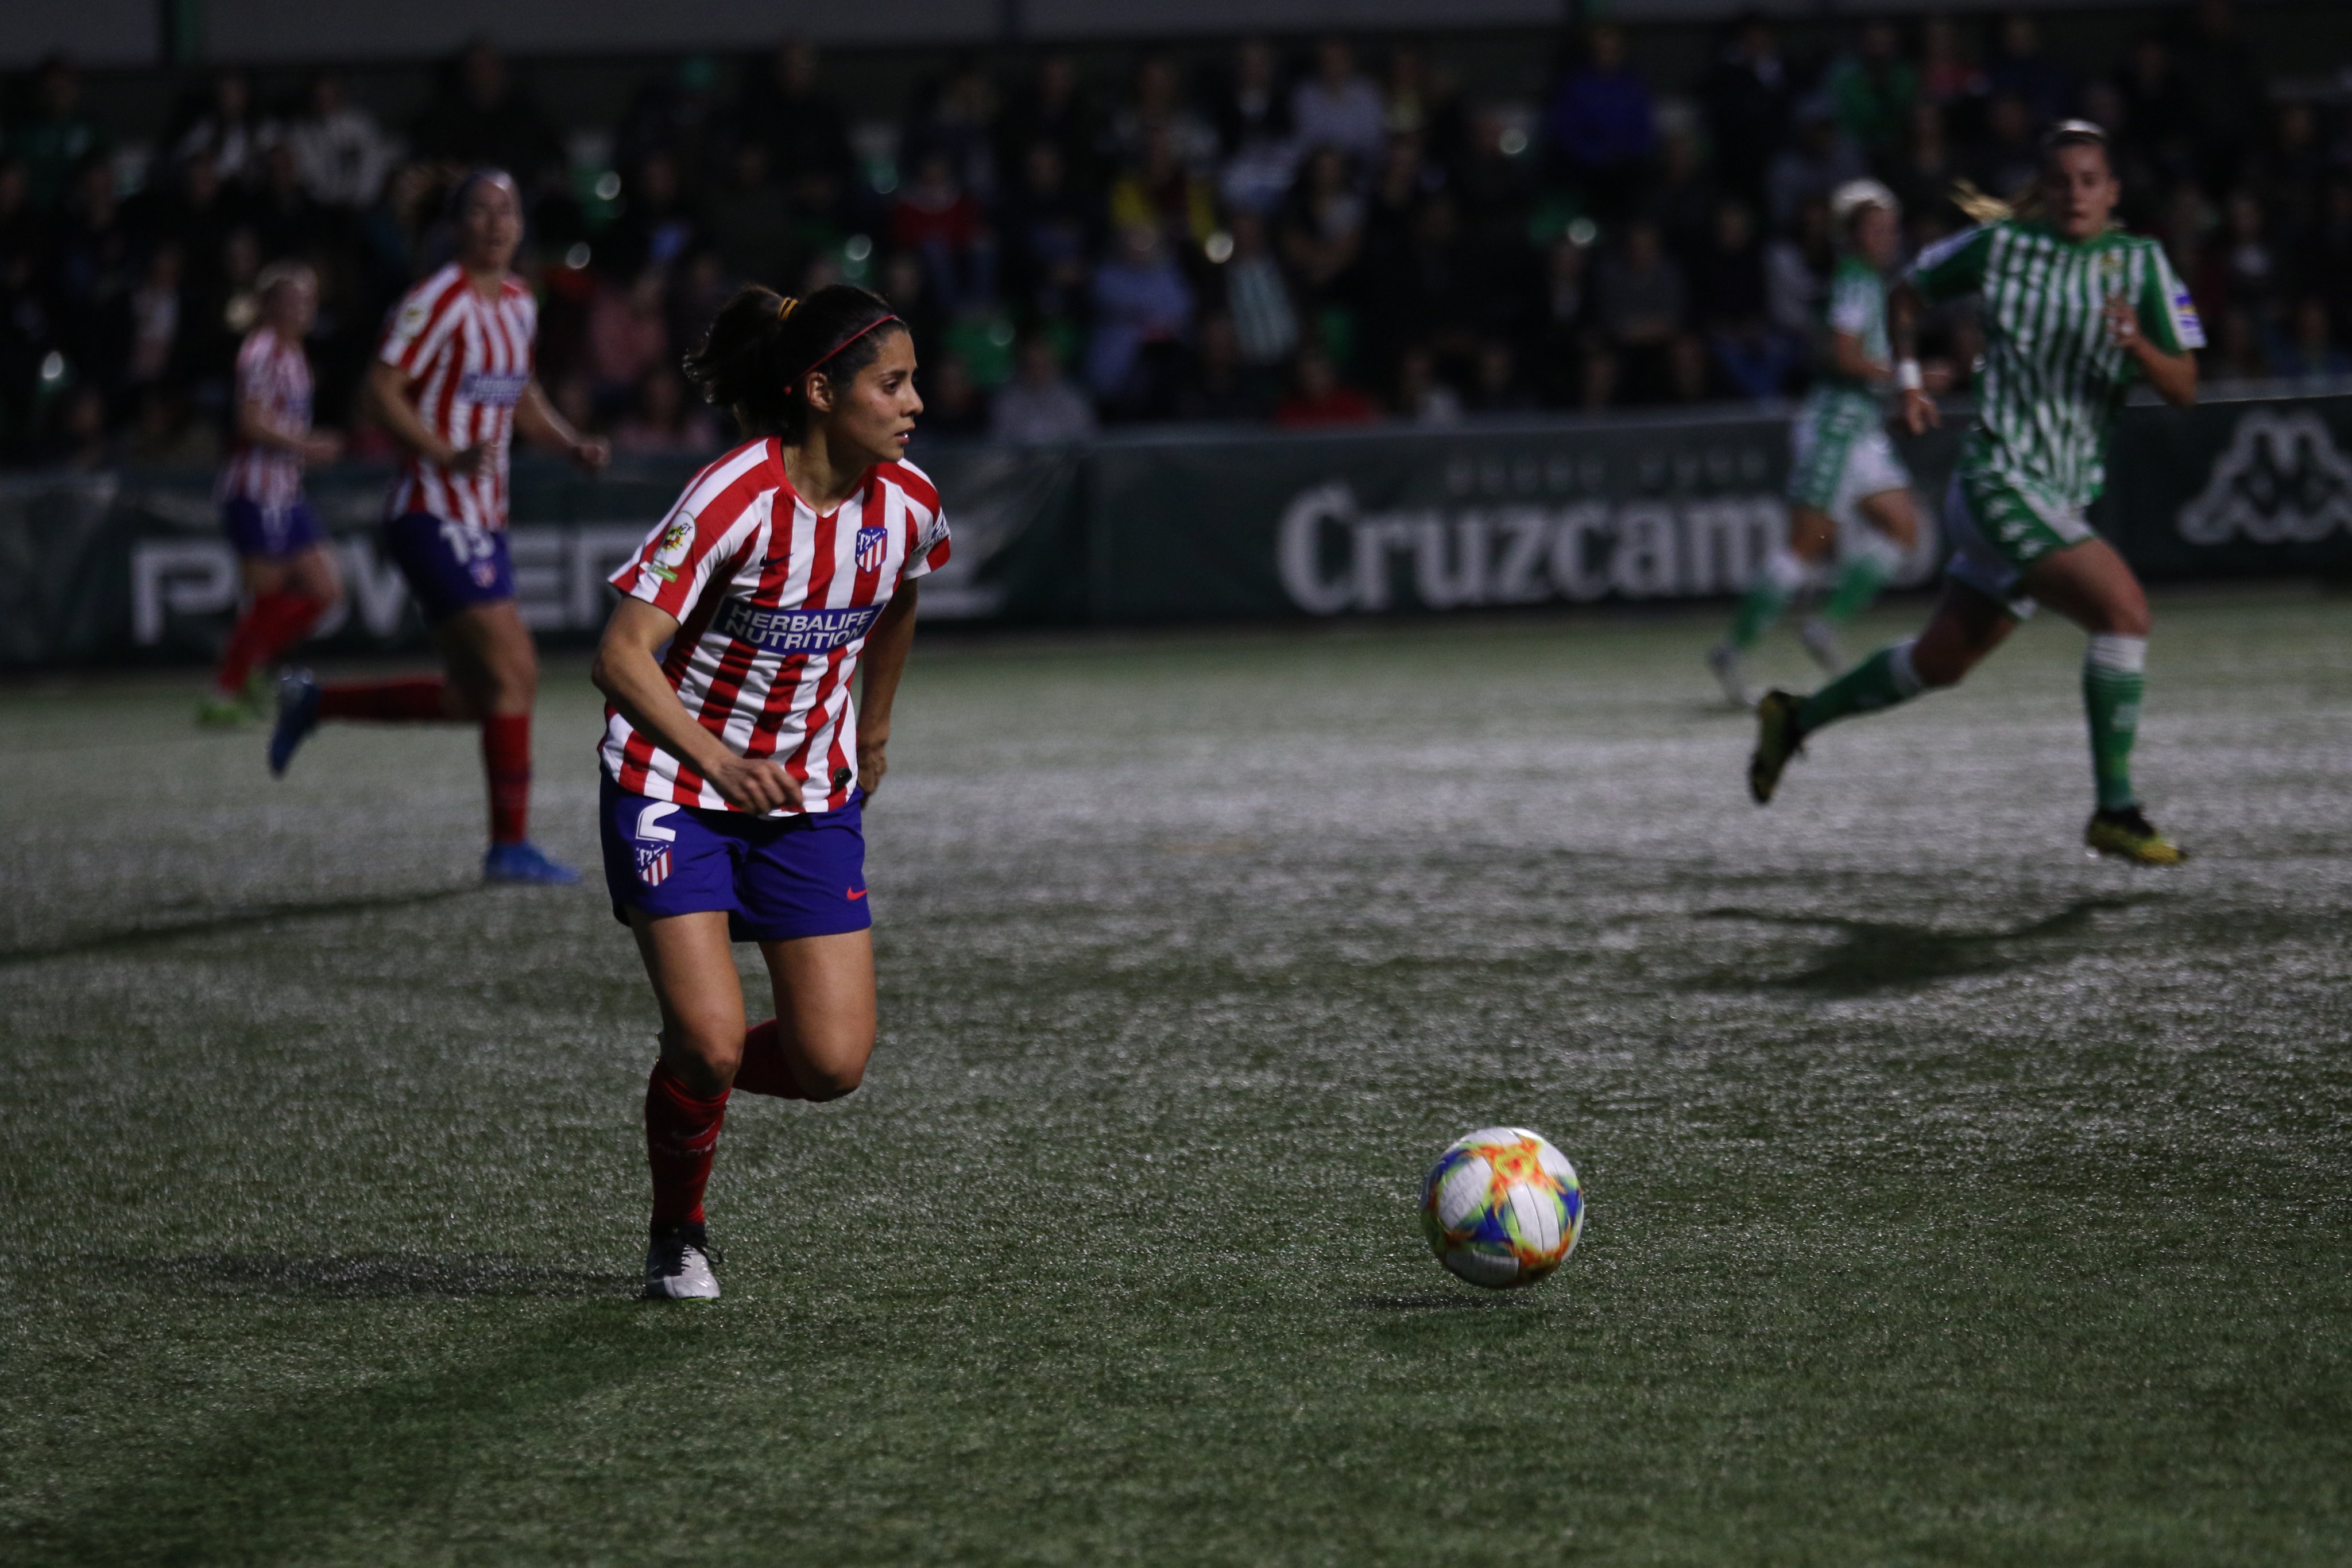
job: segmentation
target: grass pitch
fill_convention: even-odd
[[[274,786],[255,737],[194,733],[191,683],[110,681],[21,690],[0,703],[11,786],[0,866],[0,1184],[10,1231],[0,1326],[0,1558],[28,1563],[2338,1563],[2352,1556],[2352,605],[2287,592],[2160,601],[2139,773],[2154,813],[2200,856],[2175,874],[2086,861],[2077,633],[2037,622],[1968,687],[1818,737],[1768,812],[1743,797],[1747,723],[1714,706],[1697,656],[1716,615],[919,645],[870,835],[885,1026],[867,1087],[835,1105],[736,1104],[711,1195],[727,1299],[706,1310],[636,1303],[645,1190],[637,1111],[654,1009],[600,891],[479,890],[475,743],[466,731],[328,730]],[[1489,1297],[1441,1274],[1416,1236],[1416,1180],[1450,1138],[1494,1120],[1538,1127],[1580,1164],[1592,1218],[1580,1253],[1538,1291]],[[540,719],[542,841],[589,865],[596,708],[575,656],[558,657]]]

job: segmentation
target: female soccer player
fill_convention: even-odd
[[[2147,823],[2132,786],[2128,764],[2140,711],[2149,612],[2142,588],[2120,555],[2090,529],[2084,510],[2103,487],[2105,440],[2131,381],[2143,376],[2168,403],[2192,403],[2201,329],[2187,292],[2156,242],[2109,228],[2119,193],[2102,130],[2085,121],[2064,121],[2044,139],[2037,215],[2000,214],[1924,252],[1892,299],[1891,324],[1905,422],[1916,434],[1937,422],[1913,351],[1920,303],[1980,292],[1987,342],[1977,417],[1946,500],[1945,518],[1956,549],[1943,601],[1917,638],[1882,651],[1808,698],[1769,692],[1759,706],[1759,738],[1748,776],[1758,803],[1769,801],[1788,760],[1814,731],[1840,718],[1889,708],[1927,688],[1954,685],[2043,600],[2090,633],[2083,682],[2097,802],[2084,836],[2092,850],[2147,864],[2178,864],[2185,852]]]
[[[1899,204],[1891,191],[1874,180],[1856,180],[1838,188],[1831,204],[1842,247],[1831,287],[1822,365],[1792,424],[1789,543],[1771,553],[1744,596],[1726,640],[1708,652],[1707,662],[1731,700],[1744,707],[1755,704],[1740,662],[1842,540],[1846,551],[1835,582],[1817,612],[1800,627],[1800,641],[1832,675],[1844,668],[1837,632],[1873,601],[1919,532],[1909,477],[1885,430],[1882,389],[1891,386],[1892,360],[1885,321],[1886,275],[1900,258]]]
[[[317,277],[306,265],[281,262],[263,269],[256,282],[261,321],[241,344],[235,368],[235,414],[230,452],[215,488],[225,529],[239,557],[247,604],[225,647],[198,720],[214,726],[242,723],[255,704],[268,666],[304,637],[341,596],[340,579],[302,490],[306,462],[332,462],[342,451],[340,437],[311,431],[312,378],[302,344],[317,313]]]
[[[528,838],[531,715],[538,675],[534,645],[516,605],[507,528],[509,451],[514,429],[562,450],[586,471],[600,470],[610,457],[605,442],[579,434],[554,410],[533,376],[534,297],[509,271],[522,232],[520,198],[509,175],[488,169],[467,175],[450,196],[457,258],[410,290],[392,315],[366,388],[378,414],[408,455],[388,505],[383,541],[416,600],[445,662],[448,677],[321,686],[305,674],[284,683],[268,758],[273,773],[282,774],[296,749],[322,719],[478,724],[489,795],[490,839],[484,874],[488,881],[568,883],[578,873],[548,859]]]
[[[884,775],[893,700],[913,635],[917,580],[949,559],[949,533],[935,488],[901,454],[920,409],[909,331],[877,296],[834,285],[800,302],[747,287],[721,309],[687,370],[752,438],[700,472],[614,584],[625,594],[605,631],[593,677],[609,699],[599,818],[605,876],[615,915],[633,928],[664,1022],[644,1107],[654,1199],[644,1294],[661,1299],[717,1298],[702,1201],[730,1091],[824,1101],[856,1089],[875,1040],[876,1000],[860,809]],[[757,941],[772,978],[777,1016],[749,1031],[730,942]],[[850,697],[863,659],[863,699]]]

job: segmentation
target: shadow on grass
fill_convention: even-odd
[[[1452,1292],[1429,1292],[1401,1296],[1367,1295],[1351,1299],[1347,1305],[1362,1311],[1408,1312],[1510,1310],[1526,1298],[1521,1294],[1491,1294],[1467,1295]]]
[[[635,1294],[635,1276],[541,1267],[495,1256],[388,1254],[335,1258],[292,1258],[267,1255],[205,1254],[164,1259],[100,1255],[61,1260],[78,1276],[96,1283],[124,1283],[147,1286],[175,1294],[228,1297],[363,1299],[425,1297],[469,1298],[620,1298]]]
[[[1752,982],[1767,988],[1836,997],[1855,997],[1885,990],[1916,988],[1938,979],[2003,972],[2049,956],[2051,951],[2088,932],[2095,915],[2152,902],[2157,894],[2080,899],[2052,915],[2011,930],[1977,933],[1943,931],[1904,924],[1727,908],[1700,911],[1696,918],[1751,921],[1785,925],[1832,927],[1841,933],[1837,946],[1797,974]]]
[[[288,902],[220,912],[211,915],[164,924],[76,936],[50,943],[0,949],[0,967],[35,963],[51,958],[130,952],[188,936],[225,934],[291,919],[327,918],[432,905],[479,893],[484,884],[471,883],[458,886],[397,894],[310,902]]]
[[[278,1406],[235,1411],[208,1430],[171,1435],[141,1453],[121,1454],[119,1471],[133,1471],[68,1513],[32,1517],[0,1534],[0,1557],[14,1562],[124,1564],[299,1563],[331,1555],[337,1540],[358,1535],[373,1541],[379,1554],[441,1558],[452,1493],[486,1469],[493,1470],[588,1402],[618,1385],[651,1375],[683,1351],[677,1340],[710,1332],[709,1323],[671,1312],[676,1333],[649,1336],[644,1318],[663,1309],[616,1302],[573,1305],[519,1333],[469,1338],[457,1363],[417,1375],[342,1384]]]

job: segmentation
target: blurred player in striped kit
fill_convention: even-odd
[[[2156,242],[2109,227],[2119,191],[2102,130],[2085,121],[2063,121],[2046,137],[2032,214],[1979,202],[1979,225],[1924,252],[1891,300],[1890,322],[1906,423],[1916,434],[1937,422],[1913,350],[1920,305],[1974,292],[1981,296],[1987,345],[1976,417],[1947,498],[1944,517],[1955,549],[1944,600],[1918,637],[1884,650],[1809,697],[1769,692],[1759,706],[1759,741],[1748,769],[1751,792],[1760,804],[1770,800],[1787,762],[1815,730],[1844,717],[1883,710],[1961,679],[2043,601],[2090,633],[2083,678],[2096,802],[2084,839],[2094,851],[2147,864],[2178,864],[2185,853],[2147,821],[2133,787],[2129,764],[2139,716],[2150,617],[2144,591],[2121,555],[2092,531],[2084,512],[2103,488],[2105,438],[2132,382],[2144,379],[2170,404],[2193,403],[2202,332],[2187,291]]]
[[[519,194],[504,171],[479,170],[459,181],[449,200],[457,257],[409,291],[394,310],[366,387],[374,408],[407,454],[383,528],[385,548],[402,571],[445,661],[447,677],[322,686],[304,674],[283,684],[268,761],[281,775],[299,745],[323,719],[478,725],[489,797],[490,837],[484,874],[491,881],[570,883],[577,873],[551,861],[528,839],[531,715],[538,676],[534,644],[517,608],[507,531],[509,450],[515,430],[566,453],[585,470],[597,471],[610,457],[605,442],[580,434],[551,407],[533,375],[536,301],[509,268],[523,231]]]
[[[1892,387],[1893,365],[1886,327],[1886,275],[1900,257],[1899,206],[1892,192],[1874,180],[1857,180],[1840,187],[1832,196],[1832,216],[1841,246],[1828,301],[1820,371],[1792,423],[1789,538],[1770,554],[1745,593],[1726,639],[1708,653],[1707,663],[1734,703],[1753,706],[1741,659],[1834,556],[1839,558],[1833,583],[1817,611],[1800,628],[1801,642],[1831,674],[1845,667],[1837,631],[1873,601],[1918,537],[1918,517],[1907,473],[1887,436],[1884,393]]]
[[[857,1087],[875,1040],[877,1008],[861,805],[883,779],[895,693],[912,642],[918,580],[948,560],[951,543],[937,490],[902,455],[921,407],[908,327],[877,296],[837,284],[798,302],[753,287],[726,304],[688,366],[696,382],[753,438],[702,470],[613,582],[624,594],[600,646],[593,679],[609,698],[598,818],[613,914],[633,930],[664,1021],[643,1107],[654,1195],[644,1294],[658,1300],[717,1298],[702,1199],[731,1092],[828,1101]],[[757,941],[771,976],[777,1016],[748,1030],[732,941]]]
[[[303,344],[316,314],[319,287],[310,268],[297,262],[267,267],[256,281],[261,320],[244,340],[235,361],[233,440],[215,490],[225,529],[239,557],[246,601],[215,668],[213,689],[199,710],[199,722],[222,726],[242,723],[264,704],[268,666],[303,638],[341,599],[341,584],[302,488],[306,463],[334,461],[343,449],[339,436],[311,430],[312,380]]]

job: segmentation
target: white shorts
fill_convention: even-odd
[[[2045,555],[2094,537],[2084,509],[2039,502],[2017,488],[1987,476],[1969,477],[1964,470],[1955,473],[1946,495],[1942,519],[1952,547],[1946,575],[2000,602],[2021,620],[2033,613],[2037,601],[2018,591],[2028,568]]]
[[[1882,423],[1874,421],[1858,430],[1840,431],[1832,422],[1800,417],[1791,425],[1791,499],[1825,512],[1843,532],[1867,526],[1859,512],[1859,502],[1871,496],[1909,488],[1912,479]],[[1825,439],[1843,445],[1844,454],[1821,453],[1822,467],[1815,468],[1816,446]],[[1834,480],[1827,472],[1834,465]]]

